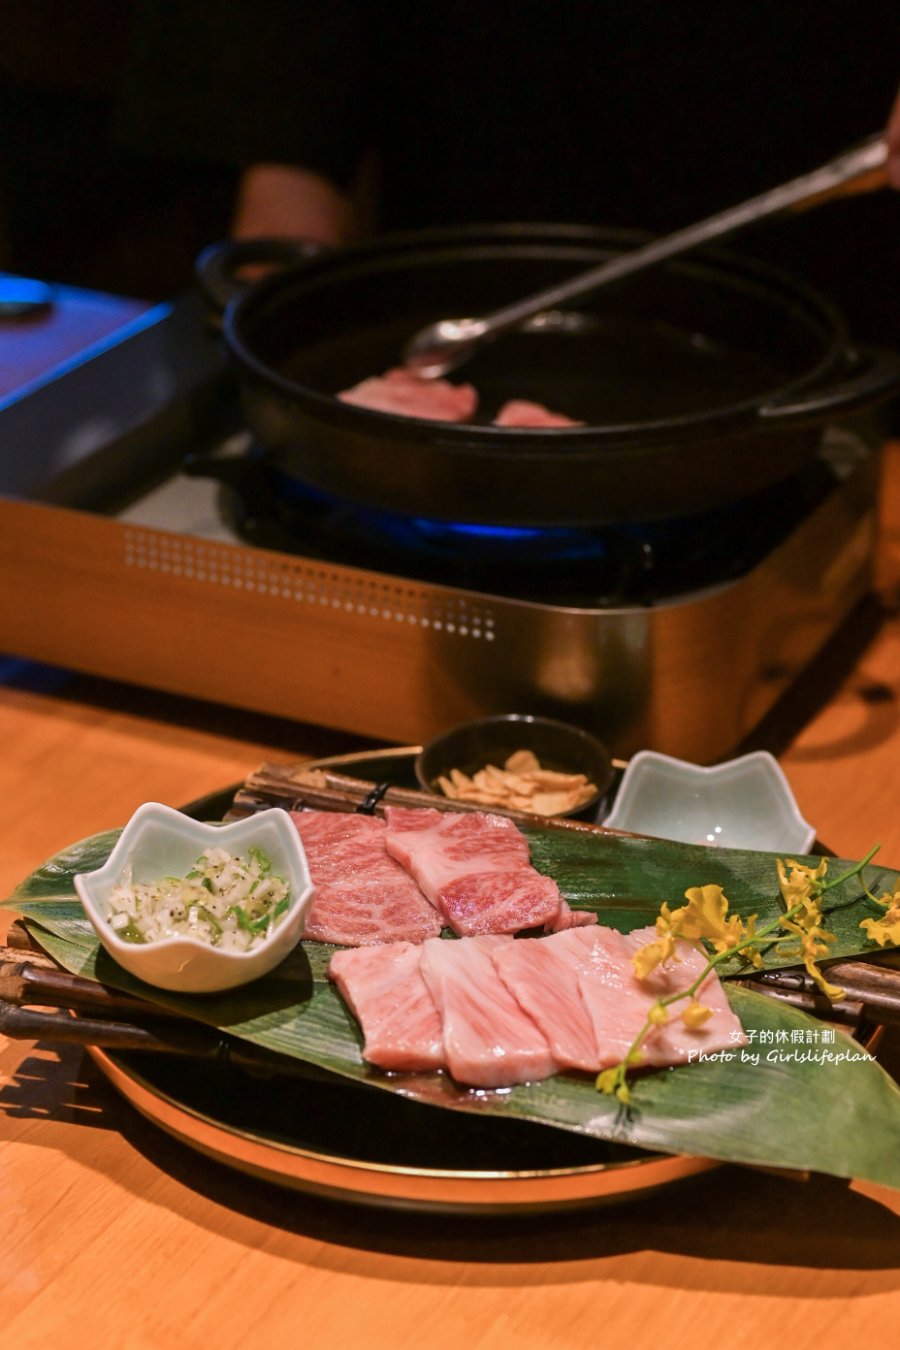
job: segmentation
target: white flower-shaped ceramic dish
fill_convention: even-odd
[[[103,947],[122,967],[149,984],[177,992],[206,993],[231,989],[268,973],[291,952],[300,939],[314,893],[303,845],[287,811],[272,808],[228,825],[203,824],[167,806],[148,802],[134,812],[103,868],[74,877],[75,887],[87,915]],[[128,942],[117,936],[108,922],[110,897],[127,864],[131,864],[134,882],[154,882],[166,876],[184,876],[206,847],[223,847],[234,855],[244,855],[251,846],[259,846],[272,861],[273,871],[289,883],[290,906],[269,937],[257,947],[247,952],[220,950],[194,937],[178,936],[144,944]]]
[[[708,768],[650,751],[641,751],[632,758],[624,774],[611,814],[603,822],[607,827],[681,842],[755,850],[804,854],[812,848],[816,831],[802,816],[787,780],[775,758],[762,750]]]

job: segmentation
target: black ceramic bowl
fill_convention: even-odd
[[[614,774],[610,753],[604,745],[581,728],[549,718],[522,714],[507,714],[494,716],[461,725],[434,739],[421,750],[415,761],[416,778],[424,790],[443,795],[437,781],[455,768],[470,777],[490,763],[500,768],[511,755],[520,750],[531,750],[544,768],[567,773],[583,773],[596,788],[595,796],[572,811],[560,814],[589,818],[595,815],[598,804],[609,790]]]

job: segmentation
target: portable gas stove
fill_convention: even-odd
[[[613,529],[512,529],[400,517],[369,511],[281,481],[237,422],[230,379],[197,302],[190,298],[154,311],[99,352],[0,409],[3,444],[0,621],[8,653],[109,677],[396,742],[417,742],[456,722],[497,711],[548,713],[589,727],[623,758],[643,746],[706,763],[737,748],[809,664],[870,588],[875,544],[879,456],[858,429],[839,425],[827,431],[820,456],[795,480],[706,517]]]

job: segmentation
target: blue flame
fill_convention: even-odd
[[[425,535],[453,535],[510,542],[540,539],[552,539],[564,542],[577,536],[577,532],[557,527],[511,526],[436,520],[432,518],[411,517],[411,525]]]

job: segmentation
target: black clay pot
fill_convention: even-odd
[[[222,331],[239,379],[248,424],[280,471],[327,495],[406,515],[509,525],[592,524],[686,516],[715,508],[788,478],[816,453],[825,425],[888,398],[900,388],[900,357],[853,348],[841,317],[827,300],[790,277],[739,257],[702,252],[677,260],[598,295],[581,309],[574,330],[505,334],[449,378],[474,384],[481,396],[477,425],[446,424],[371,411],[341,402],[338,392],[398,364],[405,341],[430,320],[484,313],[587,268],[641,241],[637,236],[564,226],[504,226],[386,236],[356,247],[329,251],[268,241],[215,245],[197,262],[201,285],[223,309]],[[532,399],[586,424],[574,429],[508,429],[490,425],[497,408],[510,397]],[[283,269],[249,286],[236,280],[240,264],[276,260]]]

